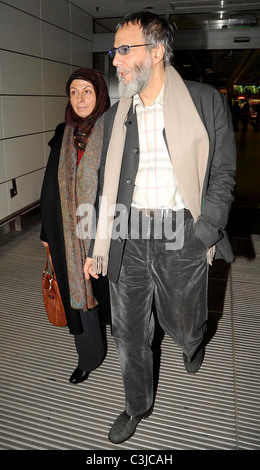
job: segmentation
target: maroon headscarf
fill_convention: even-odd
[[[110,100],[106,83],[100,73],[92,69],[84,68],[80,68],[72,73],[66,85],[66,94],[70,97],[70,88],[71,82],[75,79],[81,79],[90,82],[94,88],[96,96],[96,104],[94,109],[90,115],[85,118],[81,118],[75,113],[69,99],[65,112],[65,123],[74,127],[74,139],[75,147],[79,150],[84,150],[88,138],[97,120],[110,106]]]

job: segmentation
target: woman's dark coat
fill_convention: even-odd
[[[51,256],[67,318],[67,323],[71,334],[79,334],[83,332],[79,311],[71,308],[67,268],[61,209],[58,179],[58,171],[59,159],[63,136],[66,123],[62,123],[57,126],[54,136],[49,143],[51,150],[45,173],[41,195],[41,204],[42,226],[40,238],[49,244]],[[96,282],[101,293],[101,299],[94,289],[94,294],[99,302],[99,317],[102,322],[109,323],[110,321],[109,293],[106,279],[101,279]]]

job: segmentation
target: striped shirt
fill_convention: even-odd
[[[164,126],[163,107],[163,88],[158,97],[151,106],[144,106],[138,94],[134,96],[133,104],[137,115],[140,155],[138,171],[136,177],[133,197],[132,206],[139,208],[147,208],[151,209],[166,208],[177,210],[184,208],[185,204],[180,192],[171,161],[163,135]]]

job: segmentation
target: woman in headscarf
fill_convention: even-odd
[[[83,268],[89,247],[91,231],[89,224],[85,223],[84,229],[80,231],[83,213],[85,220],[89,222],[91,217],[90,208],[94,206],[97,190],[97,176],[100,160],[103,130],[104,115],[110,104],[106,82],[96,70],[81,68],[72,73],[66,85],[66,92],[69,98],[65,113],[65,122],[58,125],[54,136],[49,143],[51,149],[43,183],[41,197],[42,228],[41,233],[41,239],[45,246],[49,245],[50,253],[65,310],[69,332],[74,335],[78,358],[78,365],[70,377],[70,383],[81,383],[88,378],[90,372],[97,368],[104,360],[106,353],[105,339],[101,329],[98,308],[98,302],[94,296],[91,282],[85,279]],[[101,304],[104,311],[104,299],[108,318],[110,314],[110,308],[108,288],[105,283]],[[85,214],[86,208],[90,212]]]

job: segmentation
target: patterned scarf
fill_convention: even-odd
[[[91,69],[81,68],[72,73],[66,85],[66,94],[70,96],[70,84],[75,79],[81,79],[92,83],[96,96],[96,104],[92,113],[84,119],[79,117],[74,111],[69,100],[65,112],[65,119],[66,123],[60,155],[58,176],[63,224],[67,266],[71,303],[72,308],[87,310],[98,304],[93,295],[91,281],[86,281],[83,270],[90,243],[90,239],[87,233],[90,228],[90,213],[88,209],[93,206],[96,198],[97,184],[97,173],[99,168],[103,134],[104,113],[111,106],[106,84],[100,73]],[[88,205],[85,225],[80,232],[82,219],[76,212]],[[78,166],[78,149],[85,151]]]
[[[97,187],[97,174],[100,162],[102,143],[104,114],[97,122],[90,135],[84,153],[78,166],[77,165],[77,151],[74,145],[74,127],[66,125],[60,155],[58,175],[59,186],[62,214],[65,245],[71,304],[72,308],[87,310],[98,304],[93,296],[91,282],[86,280],[84,274],[83,269],[90,243],[91,227],[93,220],[91,216],[91,209],[94,205],[96,197]]]

